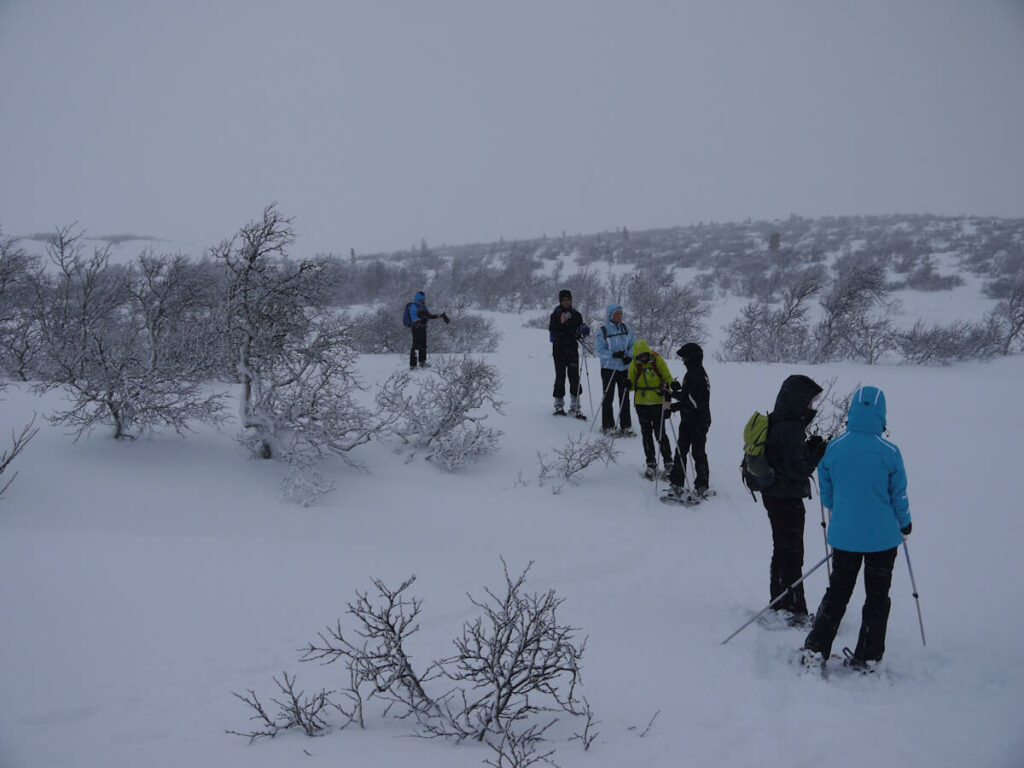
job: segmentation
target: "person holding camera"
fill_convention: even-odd
[[[810,478],[825,452],[826,442],[820,435],[806,437],[806,429],[817,413],[813,406],[823,389],[806,375],[791,375],[785,379],[779,391],[773,411],[768,415],[769,427],[766,445],[766,457],[775,474],[775,482],[760,493],[771,525],[773,541],[773,552],[770,565],[770,594],[773,601],[795,582],[801,578],[804,560],[805,498],[810,498]],[[773,607],[790,626],[806,626],[809,619],[802,582],[794,588]]]
[[[658,473],[657,449],[661,455],[664,467],[664,476],[668,476],[673,459],[671,448],[665,425],[671,404],[668,393],[674,380],[663,358],[651,349],[646,341],[638,340],[633,345],[634,355],[627,372],[630,387],[634,392],[634,404],[640,428],[646,464],[644,476],[649,479],[654,479]]]
[[[553,392],[555,415],[567,415],[564,407],[565,387],[565,380],[568,376],[570,399],[570,413],[581,419],[587,418],[581,412],[579,399],[582,389],[580,382],[579,341],[589,333],[589,329],[585,324],[582,316],[572,305],[572,293],[567,289],[562,289],[559,293],[559,305],[551,314],[549,321],[549,338],[551,342],[555,371],[555,378]]]
[[[431,367],[427,361],[427,324],[430,319],[442,319],[447,325],[451,321],[445,312],[433,313],[426,307],[426,297],[424,292],[419,291],[415,293],[413,301],[409,306],[411,325],[412,344],[409,357],[410,370],[416,370],[418,357],[418,364],[422,369]]]
[[[707,434],[711,424],[710,403],[710,382],[703,365],[703,349],[697,344],[692,342],[683,345],[676,353],[683,361],[686,369],[682,382],[672,382],[670,395],[674,401],[671,410],[680,412],[677,447],[670,476],[670,494],[680,496],[684,495],[686,459],[687,453],[692,453],[695,471],[694,494],[699,498],[705,498],[709,491],[709,467],[706,449]]]
[[[832,645],[852,594],[863,562],[865,599],[857,644],[844,663],[860,671],[867,671],[883,657],[890,604],[889,594],[893,568],[899,545],[912,530],[907,493],[907,477],[899,447],[882,437],[886,424],[886,403],[884,393],[878,387],[862,386],[855,393],[849,405],[846,432],[830,442],[818,467],[821,501],[832,512],[827,537],[833,552],[833,567],[828,587],[815,616],[813,626],[804,643],[804,663],[822,664],[830,657]]]
[[[630,402],[627,389],[628,383],[627,369],[632,359],[635,337],[633,331],[623,320],[623,311],[620,305],[611,302],[606,308],[607,321],[596,334],[596,351],[601,364],[602,396],[602,433],[620,436],[635,436],[631,426]],[[618,415],[619,427],[615,429],[615,413],[617,409]],[[613,407],[618,402],[618,408]]]

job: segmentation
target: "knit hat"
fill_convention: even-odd
[[[559,291],[558,297],[560,301],[567,298],[571,301],[572,297],[571,291],[567,289],[563,289]]]

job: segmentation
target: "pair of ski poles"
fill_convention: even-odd
[[[722,641],[723,646],[744,629],[772,608],[790,593],[815,571],[832,557],[833,552],[827,552],[825,557],[820,560],[809,570],[785,589],[784,591],[750,619]],[[919,594],[911,564],[906,536],[903,537],[903,546],[905,555],[919,622],[922,645],[926,647],[926,640],[919,598]]]

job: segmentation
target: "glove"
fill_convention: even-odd
[[[825,440],[819,435],[812,435],[806,442],[807,450],[816,461],[818,461],[824,456],[827,445]]]
[[[619,359],[625,361],[625,352],[621,350],[612,353],[611,357]]]
[[[670,387],[673,392],[679,392],[682,390],[682,386],[680,382],[676,380],[674,380],[670,383]]]
[[[445,324],[449,324],[450,320],[446,313],[441,313],[441,318],[444,322]]]
[[[905,536],[909,536],[912,531],[912,522],[908,522],[908,523],[905,527],[901,528],[901,533]]]
[[[586,324],[582,324],[579,328],[579,335],[584,338],[590,334],[590,327]]]
[[[624,363],[628,365],[632,360],[634,358],[630,357],[632,356],[624,355],[622,359]]]

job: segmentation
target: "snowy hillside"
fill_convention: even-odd
[[[1018,544],[1024,537],[1015,428],[1024,422],[1022,355],[946,368],[841,364],[815,366],[706,363],[712,383],[711,480],[719,495],[693,509],[664,506],[638,472],[643,459],[639,438],[618,440],[619,463],[593,468],[558,494],[537,484],[537,452],[551,450],[590,425],[549,416],[552,367],[546,332],[522,327],[522,316],[497,314],[502,342],[488,357],[501,371],[504,415],[488,419],[505,432],[500,452],[453,474],[375,442],[361,451],[365,474],[338,463],[327,468],[339,488],[308,509],[279,500],[280,464],[249,460],[233,438],[236,427],[202,428],[185,439],[164,433],[132,442],[112,442],[102,430],[75,442],[47,423],[14,466],[20,473],[0,502],[0,766],[100,768],[327,766],[478,766],[495,756],[485,745],[409,739],[412,723],[368,714],[364,731],[353,725],[313,739],[292,731],[251,744],[225,730],[247,731],[250,711],[230,694],[253,689],[266,701],[276,694],[271,678],[287,670],[307,692],[345,687],[343,668],[299,663],[300,649],[344,614],[346,605],[376,577],[394,587],[412,574],[424,608],[409,651],[419,667],[452,653],[452,638],[478,613],[467,597],[502,585],[501,556],[516,573],[532,561],[527,586],[566,598],[558,617],[589,637],[583,659],[583,690],[599,722],[599,736],[587,752],[571,737],[581,726],[566,718],[549,731],[555,761],[565,768],[713,766],[1018,766],[1024,764],[1024,616],[1019,609]],[[862,382],[881,386],[888,397],[890,435],[906,457],[914,531],[909,541],[928,643],[923,648],[903,553],[896,564],[884,675],[824,680],[798,672],[789,659],[804,637],[796,630],[768,631],[755,623],[724,647],[721,641],[768,601],[769,528],[765,512],[738,483],[741,425],[755,408],[770,408],[782,378],[795,371],[836,382],[844,393]],[[2,434],[61,405],[58,393],[37,399],[21,384],[0,395]],[[405,366],[405,354],[361,357],[360,374],[371,385]],[[808,502],[807,564],[824,555],[817,499]],[[835,648],[854,643],[862,593],[858,586]],[[808,602],[816,606],[826,583],[822,570],[807,580]],[[590,359],[585,381],[595,402],[599,395],[598,367]]]

